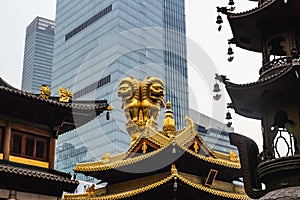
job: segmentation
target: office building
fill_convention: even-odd
[[[204,140],[212,149],[223,153],[228,154],[230,150],[235,151],[233,152],[237,153],[237,148],[234,146],[230,144],[229,135],[230,132],[234,132],[234,130],[232,127],[228,127],[224,124],[221,122],[211,118],[207,116],[192,109],[189,110],[190,118],[194,121],[195,125],[195,129],[199,132],[201,136]]]
[[[40,86],[43,84],[49,85],[51,83],[52,69],[53,54],[54,36],[55,22],[41,17],[36,17],[29,25],[26,30],[26,34],[24,56],[23,65],[22,86],[22,90],[34,93],[40,93]]]
[[[78,2],[71,0],[57,0],[53,70],[51,87],[54,94],[59,86],[70,89],[74,94],[74,99],[107,99],[114,108],[109,121],[99,118],[74,131],[66,134],[58,140],[57,159],[57,168],[68,172],[72,170],[76,162],[91,161],[99,159],[107,152],[114,154],[127,150],[129,146],[129,136],[125,129],[125,116],[121,109],[121,100],[117,95],[119,81],[124,77],[133,76],[139,80],[143,80],[148,76],[160,77],[166,83],[166,101],[170,100],[173,105],[174,114],[178,130],[184,126],[184,117],[188,112],[188,92],[185,27],[185,9],[184,0],[130,0],[82,1]],[[62,149],[69,151],[68,162],[59,153]]]

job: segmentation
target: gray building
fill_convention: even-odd
[[[196,130],[200,133],[201,136],[208,145],[210,147],[214,150],[227,154],[228,154],[230,150],[234,151],[235,153],[239,153],[238,152],[236,147],[230,144],[229,136],[228,132],[234,132],[234,130],[231,126],[230,128],[221,122],[211,118],[207,116],[192,109],[189,110],[190,118],[194,121]]]
[[[106,99],[114,108],[109,121],[102,116],[80,128],[66,134],[59,138],[57,146],[57,156],[56,165],[57,169],[69,172],[74,166],[76,162],[98,160],[107,152],[114,154],[125,151],[129,148],[130,137],[125,130],[125,117],[121,107],[121,100],[117,95],[119,81],[124,77],[133,76],[139,80],[143,80],[148,76],[155,76],[161,78],[166,83],[166,94],[165,101],[170,100],[172,103],[178,130],[184,126],[184,117],[188,112],[188,92],[185,27],[185,0],[108,0],[104,1],[94,0],[75,1],[71,0],[57,0],[53,70],[51,87],[52,92],[56,92],[58,87],[70,88],[76,99]],[[62,149],[69,151],[68,162],[60,154]],[[84,146],[87,150],[84,156],[77,150]]]
[[[55,22],[41,17],[36,17],[29,25],[26,30],[26,34],[24,56],[23,64],[22,85],[22,90],[34,93],[40,93],[40,86],[43,84],[49,85],[51,83],[53,54],[54,36]]]

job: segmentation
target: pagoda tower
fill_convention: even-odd
[[[233,38],[230,42],[241,48],[251,51],[262,53],[262,66],[259,71],[259,81],[246,84],[234,84],[227,79],[223,78],[224,83],[232,101],[231,105],[235,112],[245,117],[255,119],[261,120],[263,140],[263,149],[260,153],[257,146],[254,141],[244,136],[237,134],[230,134],[231,143],[237,146],[239,150],[244,177],[245,189],[247,194],[252,198],[259,198],[265,196],[264,199],[290,199],[294,195],[300,197],[299,192],[282,192],[281,189],[286,188],[285,191],[300,186],[300,176],[299,172],[300,166],[300,119],[299,110],[300,106],[299,91],[300,82],[299,78],[300,72],[299,56],[298,54],[300,46],[300,0],[260,0],[257,7],[251,10],[240,13],[232,13],[232,9],[224,7],[217,7],[218,11],[226,15],[232,30]],[[220,14],[217,20],[218,25],[222,23]],[[231,0],[229,5],[234,5]],[[264,183],[265,187],[261,187]]]

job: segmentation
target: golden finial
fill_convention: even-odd
[[[178,175],[178,171],[175,165],[176,164],[172,164],[171,169],[171,175]]]
[[[238,157],[236,153],[235,153],[231,150],[229,150],[229,160],[232,161],[237,161],[238,159]]]
[[[60,97],[59,100],[61,102],[69,102],[70,98],[73,96],[72,92],[68,89],[66,90],[64,89],[60,86],[58,89]]]
[[[169,100],[166,104],[165,117],[163,124],[163,131],[167,131],[165,132],[171,131],[175,131],[176,129],[175,120],[173,118],[173,111],[171,109],[171,103]]]
[[[147,145],[146,142],[143,142],[142,148],[143,152],[143,154],[145,154],[147,149]]]
[[[47,99],[48,99],[51,94],[51,91],[49,87],[43,84],[43,85],[40,86],[40,97]]]

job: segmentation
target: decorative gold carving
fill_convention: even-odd
[[[147,145],[146,142],[143,142],[142,148],[143,154],[145,154],[147,149]]]
[[[112,111],[113,109],[113,107],[109,105],[107,108],[108,111]]]
[[[43,84],[43,85],[40,86],[40,97],[47,99],[48,99],[51,94],[51,91],[49,87]]]
[[[68,89],[66,90],[64,89],[60,86],[58,89],[60,98],[59,99],[60,102],[69,102],[70,98],[74,96],[73,95],[72,92]]]
[[[101,159],[102,163],[106,163],[110,162],[110,152],[108,152],[102,156],[102,161]]]
[[[164,94],[165,94],[163,81],[161,79],[153,77],[148,77],[143,81],[138,81],[133,77],[129,77],[121,80],[119,84],[118,96],[122,98],[122,104],[121,108],[124,110],[127,121],[126,124],[126,128],[127,132],[131,135],[135,133],[140,132],[144,129],[148,120],[152,117],[153,119],[152,125],[157,126],[156,122],[159,112],[164,106]]]
[[[236,153],[235,153],[231,150],[229,150],[229,159],[230,161],[234,161],[234,162],[238,160],[238,157]]]
[[[193,147],[196,154],[198,154],[199,150],[199,146],[197,141],[194,141],[194,143]]]
[[[95,192],[95,186],[93,183],[91,186],[86,189],[86,191],[89,197],[90,196],[94,196]]]
[[[178,175],[178,171],[175,165],[176,164],[172,164],[171,169],[171,175]]]
[[[173,115],[173,111],[171,109],[171,102],[169,101],[166,103],[165,118],[163,122],[163,131],[168,132],[172,132],[176,130],[175,119],[174,121]],[[169,137],[173,137],[176,135],[172,134],[168,134]]]

